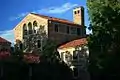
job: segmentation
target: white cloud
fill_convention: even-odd
[[[10,17],[9,20],[11,21],[15,21],[13,20],[19,19],[27,15],[29,13],[27,12],[23,13],[22,13],[18,15],[15,17]]]
[[[78,4],[74,4],[67,2],[69,3],[66,3],[60,6],[52,7],[42,9],[34,11],[33,12],[39,13],[43,13],[56,14],[60,14],[65,12],[77,6],[78,6]]]
[[[4,31],[0,31],[0,37],[1,37],[11,42],[12,43],[14,43],[14,34],[13,30],[6,30]]]
[[[69,2],[67,3],[66,3],[60,6],[56,6],[45,8],[32,11],[30,12],[37,13],[43,13],[46,14],[44,13],[51,14],[60,14],[64,13],[73,8],[79,5],[77,4],[73,4]],[[22,13],[18,15],[15,17],[10,17],[9,20],[11,21],[15,21],[13,20],[19,19],[23,17],[29,13],[27,12],[23,12],[25,13]]]

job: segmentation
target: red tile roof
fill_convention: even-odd
[[[8,41],[1,37],[0,38],[0,43],[12,43]]]
[[[83,25],[75,24],[74,22],[64,19],[63,19],[52,17],[39,14],[31,13],[31,14],[41,17],[45,18],[51,21],[59,22],[72,25],[78,26],[82,26]]]
[[[70,47],[74,47],[82,45],[87,44],[87,39],[85,38],[80,39],[74,40],[60,46],[58,49],[66,48]]]

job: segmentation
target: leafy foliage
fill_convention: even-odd
[[[90,19],[90,27],[88,28],[92,29],[92,33],[93,32],[89,37],[88,40],[89,40],[90,58],[90,64],[89,69],[92,75],[93,74],[99,74],[99,77],[102,73],[106,73],[103,75],[107,75],[107,73],[108,72],[110,71],[109,75],[115,75],[120,74],[119,71],[119,68],[116,66],[120,66],[120,64],[116,62],[120,61],[119,54],[120,56],[120,34],[120,15],[120,0],[87,0],[88,11]],[[117,68],[118,70],[116,70]]]

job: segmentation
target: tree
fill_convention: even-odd
[[[116,62],[120,61],[120,57],[118,57],[120,54],[119,55],[120,49],[120,31],[120,0],[87,0],[87,4],[88,10],[90,21],[90,27],[88,28],[92,29],[92,34],[89,36],[88,40],[89,40],[90,58],[90,64],[89,69],[92,74],[97,74],[99,75],[104,72],[111,71],[111,74],[108,75],[117,75],[119,71],[119,68],[118,70],[117,66],[120,66],[120,64],[118,63],[116,64]],[[117,70],[116,70],[114,66],[116,65]],[[114,70],[117,72],[112,72],[112,70]],[[113,65],[109,64],[112,62]],[[112,67],[109,67],[110,66]]]
[[[43,46],[41,45],[44,45],[46,41],[47,37],[46,31],[44,30],[44,26],[39,26],[41,27],[37,27],[36,32],[36,33],[26,35],[25,37],[24,35],[24,40],[23,44],[24,48],[24,52],[26,52],[31,53],[35,51],[36,52],[40,52],[38,53],[42,52],[42,50]],[[29,32],[28,30],[27,34]]]
[[[58,60],[59,62],[60,58],[59,54],[57,50],[57,46],[55,42],[55,41],[49,39],[48,38],[43,46],[42,57],[44,57],[46,60],[51,61],[57,61]]]

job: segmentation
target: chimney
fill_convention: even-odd
[[[73,19],[74,23],[81,25],[85,26],[84,25],[84,9],[81,5],[80,7],[77,7],[73,9]]]

